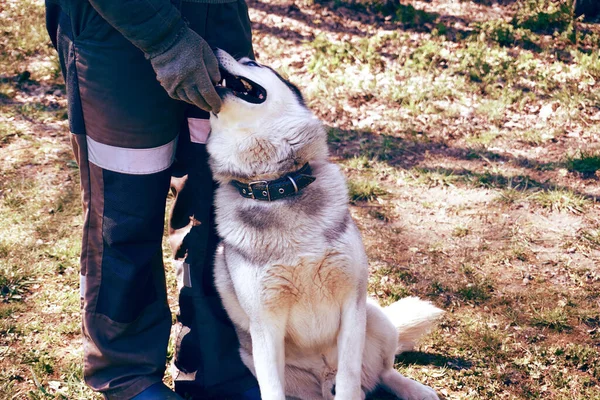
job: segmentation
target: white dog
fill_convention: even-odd
[[[412,347],[417,339],[428,331],[442,312],[429,303],[413,298],[404,299],[384,309],[366,300],[368,265],[360,234],[349,214],[345,179],[338,167],[328,161],[326,134],[322,125],[305,106],[300,91],[271,69],[248,59],[236,60],[223,51],[217,51],[224,81],[217,88],[223,102],[221,113],[211,116],[211,135],[207,143],[212,171],[220,184],[216,197],[218,232],[223,240],[215,260],[215,280],[225,308],[236,327],[241,345],[240,352],[244,362],[258,379],[262,400],[303,399],[361,399],[378,387],[383,387],[403,399],[418,400],[439,399],[434,390],[403,376],[393,368],[395,354]]]

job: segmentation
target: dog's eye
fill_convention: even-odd
[[[253,66],[258,67],[258,64],[256,62],[252,61],[248,61],[244,63],[247,66]]]

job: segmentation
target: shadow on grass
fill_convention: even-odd
[[[248,0],[247,2],[249,7],[266,13],[283,17],[293,19],[306,25],[312,29],[322,30],[337,33],[347,33],[360,36],[370,36],[367,32],[355,26],[346,24],[339,23],[335,18],[327,18],[327,15],[323,18],[303,12],[300,8],[293,3],[287,4],[278,4],[264,3],[259,0]],[[388,21],[382,16],[369,12],[365,10],[362,12],[355,10],[351,13],[343,13],[342,16],[358,22],[366,23],[378,28],[392,29],[396,29],[397,25]],[[278,29],[274,30],[261,23],[253,22],[253,30],[264,31],[271,33],[283,38],[293,40],[296,33],[289,29]],[[318,3],[314,6],[324,10],[331,9],[337,15],[339,12],[336,7]]]
[[[413,136],[414,140],[387,135],[361,131],[330,128],[328,138],[331,151],[336,156],[346,159],[357,157],[365,157],[383,162],[393,167],[408,170],[415,168],[421,173],[433,173],[457,177],[459,181],[477,187],[483,187],[501,189],[517,189],[523,191],[556,190],[566,190],[594,202],[600,200],[595,195],[555,184],[549,180],[541,181],[530,177],[527,173],[511,176],[487,171],[479,172],[464,168],[428,167],[419,167],[426,157],[436,156],[441,159],[446,158],[457,160],[495,162],[513,165],[535,172],[551,171],[568,166],[565,162],[545,162],[519,156],[504,153],[502,154],[484,149],[452,147],[439,140],[428,139],[423,133],[409,131],[408,136]]]
[[[260,22],[252,21],[252,30],[254,31],[272,35],[289,41],[295,45],[299,45],[306,41],[313,41],[315,36],[312,30],[309,35],[304,35],[296,31],[275,26],[270,26]]]
[[[600,7],[598,4],[597,0],[577,0],[574,11],[576,16],[584,15],[585,20],[596,23],[600,22]]]
[[[512,48],[516,47],[538,53],[545,51],[556,53],[561,60],[569,63],[573,61],[564,50],[564,41],[540,41],[534,33],[547,35],[564,32],[573,21],[573,16],[562,8],[554,13],[532,12],[526,18],[514,19],[509,23],[503,20],[485,20],[426,11],[409,4],[391,1],[386,2],[373,0],[363,1],[344,0],[326,1],[316,1],[311,7],[317,14],[306,13],[295,4],[276,4],[264,3],[259,0],[249,0],[248,5],[252,8],[270,14],[293,19],[306,25],[313,31],[318,30],[367,37],[372,35],[359,25],[345,22],[352,21],[371,26],[378,29],[426,33],[445,37],[449,41],[459,43],[474,35],[485,33],[491,43],[496,43],[501,46]],[[260,22],[253,22],[254,31],[269,33],[296,43],[303,40],[313,40],[315,35],[311,32],[307,34],[302,34],[292,30],[268,26]],[[517,0],[480,0],[474,2],[487,6],[497,5],[509,7]],[[586,35],[594,33],[579,23],[577,30],[580,34]],[[581,45],[579,49],[583,52],[591,52],[589,45]],[[526,29],[515,33],[518,28]]]
[[[32,123],[43,123],[49,118],[53,118],[59,120],[64,120],[68,119],[66,107],[54,100],[40,100],[36,97],[29,99],[21,99],[5,96],[0,96],[0,106],[3,106],[2,112],[8,116],[16,115]],[[54,85],[48,90],[65,89],[59,85]],[[33,87],[40,86],[37,82],[29,80],[29,84]],[[15,88],[20,91],[24,91],[17,84]]]
[[[403,366],[418,365],[424,366],[426,365],[455,370],[462,370],[472,368],[472,363],[469,361],[459,357],[449,357],[436,353],[414,352],[406,352],[396,356],[396,363]]]
[[[369,25],[378,29],[391,30],[402,29],[406,31],[430,33],[435,29],[441,34],[454,41],[460,40],[474,33],[473,29],[465,28],[474,20],[448,15],[443,15],[416,8],[410,4],[406,5],[398,3],[379,4],[375,1],[362,2],[342,0],[315,2],[314,8],[321,8],[323,18],[315,18],[315,15],[305,13],[293,3],[284,5],[280,4],[263,3],[259,0],[248,0],[248,7],[270,14],[293,19],[303,23],[312,28],[337,33],[345,33],[365,37],[371,34],[352,24],[342,23],[333,18],[327,18],[329,12],[339,15],[348,20]],[[270,28],[259,22],[253,22],[253,29],[258,31],[271,33],[283,38],[294,40],[296,35],[290,30]]]
[[[433,366],[458,371],[472,368],[472,363],[460,357],[447,357],[440,354],[419,352],[406,352],[396,357],[396,363],[402,366],[418,365],[423,366]],[[380,388],[368,396],[366,400],[397,400],[398,398],[394,395]]]
[[[437,27],[436,21],[441,18],[444,22],[447,18],[439,14],[425,11],[412,6],[400,4],[392,6],[380,6],[373,2],[367,2],[363,3],[348,1],[316,2],[314,7],[321,10],[321,15],[317,16],[303,12],[300,8],[293,3],[284,5],[278,4],[264,3],[259,0],[248,0],[249,7],[266,13],[293,19],[312,28],[337,33],[345,33],[365,37],[372,34],[357,26],[339,21],[334,18],[327,18],[329,13],[340,16],[347,20],[369,25],[378,29],[393,30],[400,28],[407,31],[420,32],[430,32]],[[278,30],[270,32],[264,24],[253,22],[253,29],[276,34],[281,37],[294,39],[294,34],[289,30]],[[458,30],[452,27],[459,18],[449,17],[448,23],[444,26],[443,30],[456,38]],[[464,24],[467,25],[472,21],[464,20]],[[465,30],[464,35],[470,34]]]
[[[365,398],[367,399],[365,400],[397,400],[398,398],[382,389],[378,389]]]

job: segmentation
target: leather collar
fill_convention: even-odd
[[[301,190],[317,179],[311,175],[312,171],[310,166],[307,162],[303,167],[296,171],[286,175],[278,179],[269,181],[263,180],[255,181],[248,183],[244,183],[234,180],[230,182],[238,191],[242,197],[249,198],[261,201],[273,201],[297,194]]]

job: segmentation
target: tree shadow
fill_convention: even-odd
[[[465,39],[476,32],[469,26],[473,21],[464,18],[429,12],[416,8],[411,5],[397,4],[394,9],[386,9],[354,2],[341,0],[329,2],[315,2],[314,7],[320,8],[326,12],[325,18],[319,18],[317,23],[315,16],[304,12],[294,3],[288,5],[265,3],[259,0],[247,0],[249,7],[266,13],[276,15],[283,18],[290,18],[302,23],[314,30],[320,30],[335,33],[350,34],[361,37],[368,37],[372,34],[353,24],[348,24],[347,21],[352,21],[367,24],[377,29],[388,30],[394,30],[401,29],[405,31],[424,33],[431,33],[436,29],[439,35],[444,36],[449,40],[456,42]],[[308,35],[304,35],[293,30],[276,27],[271,27],[259,21],[252,21],[253,31],[268,33],[293,42],[297,44],[305,40],[313,40],[315,36],[312,32]],[[330,15],[341,16],[341,18],[330,17]]]
[[[343,158],[349,158],[365,156],[369,159],[376,159],[387,163],[392,166],[405,169],[409,169],[418,165],[424,160],[427,151],[436,151],[446,145],[441,142],[433,141],[410,141],[399,137],[383,134],[376,134],[366,131],[350,130],[346,130],[338,128],[330,128],[328,134],[328,139],[332,153],[336,156]],[[415,140],[420,134],[415,133]]]
[[[458,371],[471,368],[472,363],[469,361],[459,357],[447,357],[440,354],[419,352],[406,352],[396,356],[396,363],[405,366],[416,365],[427,366],[425,365],[450,369]],[[398,397],[386,391],[382,388],[378,388],[365,399],[370,400],[398,400]]]
[[[264,3],[259,0],[248,0],[247,2],[249,7],[266,13],[293,19],[306,25],[313,29],[318,29],[335,33],[345,33],[364,37],[370,34],[355,26],[344,24],[342,20],[338,21],[334,18],[320,18],[318,22],[315,20],[315,16],[303,12],[298,6],[293,3],[287,5]],[[368,23],[379,29],[397,29],[398,25],[386,20],[383,16],[379,16],[373,13],[355,11],[350,13],[344,13],[342,9],[342,16],[358,22]],[[331,6],[319,3],[315,3],[315,7],[326,9],[335,13],[336,16],[340,11],[338,6],[331,5]],[[253,22],[253,29],[260,31],[267,26],[263,25],[265,24]],[[281,37],[287,38],[286,34],[291,29],[281,29]]]
[[[460,371],[461,370],[472,368],[472,362],[460,357],[450,357],[436,353],[431,353],[412,351],[414,352],[406,352],[396,356],[396,363],[397,363],[403,366],[417,365],[424,366],[432,366]]]
[[[511,154],[502,154],[482,148],[463,148],[449,145],[441,140],[428,139],[425,135],[417,133],[408,133],[412,138],[404,138],[364,131],[330,128],[328,138],[330,149],[334,156],[346,159],[357,157],[364,157],[381,161],[392,167],[407,170],[418,168],[418,172],[424,174],[433,173],[459,177],[461,181],[472,186],[499,189],[516,189],[524,191],[557,190],[570,191],[584,198],[595,202],[600,200],[596,195],[553,183],[550,179],[546,180],[538,180],[533,178],[527,173],[509,176],[499,173],[486,171],[480,172],[465,168],[427,167],[421,167],[421,163],[425,160],[425,156],[466,161],[500,162],[519,167],[532,172],[540,172],[554,170],[567,167],[563,162],[546,162]]]
[[[589,22],[596,23],[600,22],[600,6],[597,4],[597,0],[577,0],[574,10],[576,16],[584,15],[584,19]]]
[[[373,393],[369,394],[366,398],[366,400],[397,400],[398,398],[392,394],[380,388],[377,388]]]
[[[366,37],[372,35],[364,29],[354,24],[348,24],[347,20],[369,25],[377,29],[392,30],[402,29],[403,31],[435,34],[444,37],[451,42],[460,42],[480,33],[484,29],[474,24],[474,18],[436,13],[417,8],[412,5],[393,1],[381,4],[374,2],[359,2],[351,0],[318,1],[311,7],[325,11],[317,18],[312,14],[304,13],[294,2],[288,5],[263,3],[259,0],[249,0],[248,4],[251,8],[282,17],[291,18],[306,25],[311,28],[336,33],[350,34],[361,37]],[[510,48],[516,47],[535,52],[552,51],[561,56],[565,56],[564,46],[554,41],[545,40],[538,43],[527,35],[516,34],[509,32],[510,26],[488,27],[485,33],[491,37],[498,37],[497,44]],[[271,28],[260,22],[254,22],[253,27],[257,31],[270,33],[297,43],[300,40],[312,40],[315,34],[304,34],[295,33],[290,29]],[[541,19],[531,27],[532,32],[549,34],[557,31],[562,31],[566,22],[561,20],[560,24],[551,27]],[[490,6],[497,4],[508,7],[517,0],[474,0],[475,3]],[[578,32],[585,34],[593,32],[580,25]],[[509,24],[514,28],[519,27],[514,21]],[[584,46],[579,49],[585,52],[590,50]],[[571,62],[568,57],[564,61]]]
[[[315,16],[304,12],[294,3],[287,5],[264,3],[259,0],[247,0],[248,7],[270,14],[290,18],[303,23],[312,28],[335,33],[344,33],[364,37],[371,34],[354,25],[345,23],[349,20],[370,25],[374,28],[388,30],[395,30],[400,28],[407,31],[422,32],[430,32],[436,27],[435,23],[438,18],[452,22],[462,21],[466,24],[472,22],[455,17],[447,18],[437,13],[428,12],[409,5],[397,4],[394,9],[382,8],[371,5],[366,5],[350,1],[317,2],[312,6],[326,11],[325,18],[318,18],[318,22],[315,21]],[[449,32],[459,32],[449,25],[444,29]],[[326,17],[331,15],[343,17],[340,19]],[[264,25],[262,24],[254,28],[260,30]]]
[[[285,29],[281,27],[269,26],[261,22],[252,21],[252,30],[255,31],[272,35],[287,40],[291,42],[295,45],[299,45],[306,41],[311,41],[314,39],[314,35],[311,31],[310,35],[304,35],[296,31],[288,29]]]

